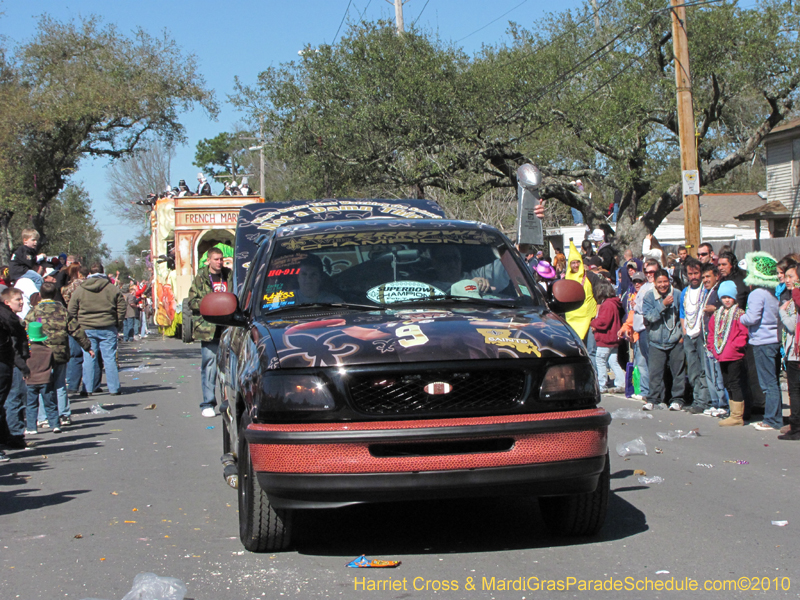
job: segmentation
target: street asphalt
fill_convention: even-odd
[[[0,465],[0,599],[121,599],[130,589],[135,575],[144,571],[181,579],[189,589],[186,598],[200,600],[355,598],[443,598],[447,599],[540,598],[701,598],[800,597],[800,546],[796,532],[800,527],[800,442],[778,441],[775,434],[748,427],[719,428],[715,418],[658,410],[650,420],[615,419],[610,428],[612,491],[607,521],[599,536],[592,539],[559,539],[545,533],[536,502],[525,497],[362,506],[307,514],[299,522],[296,546],[286,553],[250,554],[238,540],[237,495],[222,478],[220,420],[200,417],[200,347],[154,337],[121,345],[122,396],[100,395],[73,401],[74,424],[59,435],[41,431],[32,449],[7,451],[12,460]],[[345,564],[360,555],[403,562],[395,569],[352,569]],[[648,454],[618,457],[616,444],[642,437]],[[602,401],[606,410],[639,409],[642,403],[607,395]],[[699,437],[662,441],[656,433],[699,428]],[[663,478],[662,484],[641,484],[635,469]],[[703,585],[722,586],[724,581],[737,581],[736,591],[703,591]],[[698,591],[658,591],[654,586],[690,586],[697,581]],[[555,590],[536,590],[543,580],[552,580]],[[91,414],[94,404],[101,404],[108,414]],[[586,585],[613,587],[588,592]],[[570,589],[556,592],[559,582]]]

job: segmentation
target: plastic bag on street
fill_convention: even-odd
[[[665,480],[659,476],[651,476],[653,477],[639,476],[638,479],[639,483],[647,485],[652,484],[660,484]]]
[[[631,455],[647,455],[647,449],[644,440],[640,437],[627,442],[617,444],[616,449],[617,452],[620,457],[625,457]]]
[[[641,410],[635,410],[623,408],[619,408],[611,413],[611,418],[614,419],[651,419],[653,418],[652,414],[645,412]]]
[[[680,438],[694,438],[698,437],[699,433],[697,429],[695,429],[688,432],[685,432],[681,430],[675,430],[664,433],[662,432],[657,432],[656,435],[661,439],[667,441],[673,441]]]
[[[104,409],[100,404],[96,404],[91,406],[91,414],[110,414],[110,411]]]
[[[132,589],[124,596],[122,600],[183,600],[187,592],[187,587],[181,580],[169,577],[160,577],[153,573],[140,573],[135,576]]]
[[[133,586],[129,592],[124,596],[122,600],[183,600],[187,591],[185,584],[179,579],[168,577],[160,577],[153,573],[138,573],[134,579]],[[98,600],[86,598],[85,600]]]

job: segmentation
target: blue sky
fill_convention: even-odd
[[[95,15],[127,32],[139,26],[153,34],[166,29],[185,52],[196,55],[208,86],[215,90],[222,111],[215,122],[201,109],[182,115],[181,121],[187,128],[188,143],[179,149],[172,165],[173,185],[182,177],[193,185],[198,170],[192,165],[196,142],[230,129],[242,116],[227,103],[227,95],[232,92],[234,76],[238,76],[246,83],[254,82],[258,73],[270,66],[296,59],[298,51],[306,46],[332,42],[345,14],[353,21],[363,14],[367,19],[394,18],[394,8],[385,0],[233,0],[226,2],[206,0],[181,1],[177,0],[0,0],[0,31],[10,46],[31,39],[40,16],[46,13],[60,21]],[[493,44],[507,40],[506,29],[510,19],[528,27],[548,12],[580,6],[580,0],[563,0],[557,3],[539,0],[408,0],[403,8],[406,25],[416,21],[418,26],[438,34],[444,40],[457,41],[469,53],[479,50],[482,44]],[[107,182],[106,161],[86,159],[81,163],[74,179],[83,183],[92,197],[96,217],[115,259],[121,255],[126,242],[133,234],[129,226],[118,224],[104,201],[113,191]]]

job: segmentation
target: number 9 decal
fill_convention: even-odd
[[[423,345],[429,341],[429,338],[423,333],[418,325],[413,324],[400,327],[396,329],[396,335],[400,338],[410,336],[410,339],[399,339],[400,345],[406,348],[414,346]]]

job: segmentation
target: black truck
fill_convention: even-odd
[[[303,511],[371,502],[520,494],[538,498],[546,525],[558,534],[594,535],[604,523],[609,490],[608,413],[598,406],[600,395],[594,369],[580,340],[558,314],[580,306],[584,290],[575,282],[559,281],[544,290],[535,280],[512,244],[500,231],[486,224],[445,219],[440,206],[425,200],[325,200],[252,205],[241,209],[236,237],[234,293],[213,293],[204,298],[200,310],[207,320],[224,326],[218,359],[225,473],[230,484],[238,488],[241,541],[249,551],[274,551],[290,547],[293,522]]]

